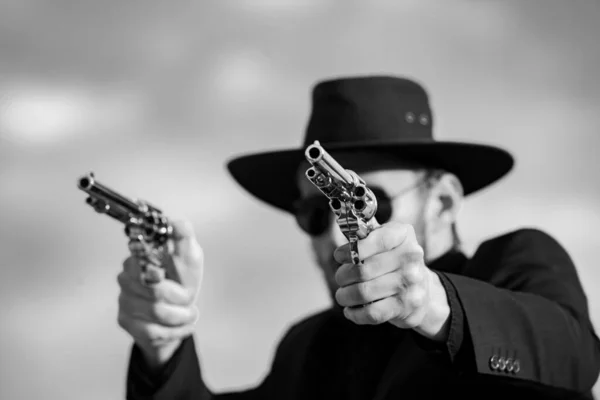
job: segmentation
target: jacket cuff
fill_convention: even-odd
[[[437,271],[432,271],[438,275],[447,295],[448,302],[450,309],[450,324],[448,337],[445,342],[437,342],[424,337],[414,331],[414,339],[417,345],[422,349],[428,352],[444,353],[448,356],[450,361],[454,363],[462,347],[464,340],[465,324],[464,311],[459,299],[455,288],[444,273]]]
[[[200,376],[200,370],[197,358],[193,336],[189,336],[185,339],[166,365],[159,371],[152,371],[148,365],[139,347],[134,344],[132,348],[130,362],[128,371],[126,391],[128,400],[171,400],[187,398],[192,393],[196,394],[202,393],[209,397],[209,393]]]

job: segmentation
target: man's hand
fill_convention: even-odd
[[[148,287],[142,284],[139,260],[134,257],[127,258],[123,264],[123,271],[117,276],[120,287],[118,324],[133,337],[136,343],[142,350],[149,365],[156,368],[160,367],[170,359],[185,337],[192,334],[198,317],[198,310],[195,304],[203,273],[203,252],[196,239],[191,224],[184,221],[173,221],[174,234],[171,242],[172,256],[168,257],[165,266],[167,279]]]
[[[391,222],[371,232],[368,237],[358,242],[359,255],[362,261],[359,265],[352,264],[350,259],[349,244],[345,244],[336,249],[334,256],[337,261],[342,264],[336,272],[336,282],[341,286],[336,293],[336,300],[343,307],[346,318],[358,324],[378,324],[389,322],[401,328],[412,329],[431,339],[443,341],[447,338],[450,313],[447,297],[438,275],[425,266],[423,249],[417,242],[414,230],[411,225]]]

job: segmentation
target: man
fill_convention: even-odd
[[[550,236],[536,229],[520,229],[483,242],[470,260],[460,251],[455,226],[463,198],[502,178],[513,167],[513,159],[506,151],[487,145],[434,141],[432,116],[426,91],[412,80],[385,76],[366,76],[328,80],[314,86],[313,105],[304,143],[299,149],[242,156],[228,163],[231,174],[246,190],[263,201],[293,214],[307,234],[336,306],[295,324],[279,344],[269,376],[255,389],[240,393],[213,395],[203,383],[192,335],[197,315],[194,304],[202,276],[203,257],[189,224],[175,222],[174,254],[166,268],[170,278],[150,288],[140,284],[138,260],[128,258],[119,279],[121,287],[119,324],[135,338],[128,377],[127,396],[131,399],[410,399],[472,394],[479,397],[564,398],[589,398],[600,369],[600,345],[588,315],[587,301],[574,266],[566,251]],[[379,204],[376,218],[380,226],[358,243],[360,265],[350,263],[348,244],[332,217],[325,198],[305,178],[304,148],[316,140],[345,167],[357,171],[375,193]]]

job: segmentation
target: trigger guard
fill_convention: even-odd
[[[361,263],[358,250],[358,242],[355,240],[351,241],[350,242],[350,253],[351,259],[353,264],[357,265]]]

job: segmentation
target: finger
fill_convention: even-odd
[[[355,308],[344,308],[344,314],[346,318],[355,323],[361,325],[375,325],[384,323],[399,317],[404,311],[401,304],[396,297],[389,297],[363,307]]]
[[[189,305],[194,301],[194,296],[192,292],[175,281],[169,280],[163,280],[156,284],[150,286],[146,286],[142,284],[139,276],[133,277],[123,272],[118,275],[117,280],[121,288],[122,292],[152,301],[162,301],[169,304],[182,306]]]
[[[392,296],[399,294],[403,291],[403,286],[398,272],[392,272],[372,280],[364,282],[357,283],[343,287],[337,290],[335,296],[336,300],[340,306],[347,307],[352,307],[366,304]]]
[[[363,261],[363,263],[356,265],[352,263],[347,263],[340,266],[337,270],[335,276],[335,280],[340,287],[347,286],[356,283],[369,281],[396,270],[401,267],[400,256],[395,252],[387,252],[375,255]]]
[[[188,221],[182,220],[172,220],[173,232],[173,239],[171,243],[173,250],[172,258],[171,256],[164,265],[167,271],[167,276],[180,282],[187,287],[195,287],[201,279],[204,256],[203,251],[197,240],[193,229],[193,225]]]
[[[162,275],[165,273],[159,270],[164,270],[164,267],[152,263],[144,257],[140,257],[133,255],[126,259],[123,263],[123,271],[127,274],[133,278],[140,279],[141,275],[144,274]]]
[[[144,252],[146,248],[143,243],[138,240],[130,240],[128,243],[128,247],[131,253],[134,254],[142,253]]]
[[[128,256],[123,263],[123,272],[132,278],[139,279],[142,272],[142,268],[143,262],[140,258],[133,256]]]
[[[196,237],[195,232],[193,225],[190,221],[182,219],[174,219],[170,221],[173,229],[173,233],[172,235],[173,239],[177,241],[193,239]]]
[[[201,247],[198,244],[193,226],[190,221],[184,220],[172,220],[173,233],[172,237],[173,241],[173,253],[174,257],[184,258],[184,262],[188,263],[198,261],[203,256]]]
[[[119,325],[133,337],[138,343],[145,344],[149,344],[156,346],[164,344],[175,340],[182,339],[194,333],[195,329],[195,325],[191,324],[175,327],[169,327],[154,323],[150,323],[140,320],[132,319],[125,315],[120,313],[118,319]]]
[[[132,256],[124,261],[123,266],[123,272],[132,278],[132,280],[137,280],[149,286],[154,285],[164,280],[166,276],[166,270],[161,266],[156,265],[143,258]]]
[[[357,243],[360,259],[364,260],[375,255],[391,250],[399,246],[410,236],[414,236],[414,230],[411,225],[401,223],[396,221],[392,221],[371,232],[367,237],[358,241]],[[351,263],[350,254],[350,245],[347,243],[335,249],[334,257],[340,264]]]
[[[192,323],[196,320],[198,313],[196,306],[179,306],[166,303],[153,301],[136,296],[132,296],[122,292],[119,298],[119,310],[133,319],[138,319],[167,326],[181,326],[187,324]]]

